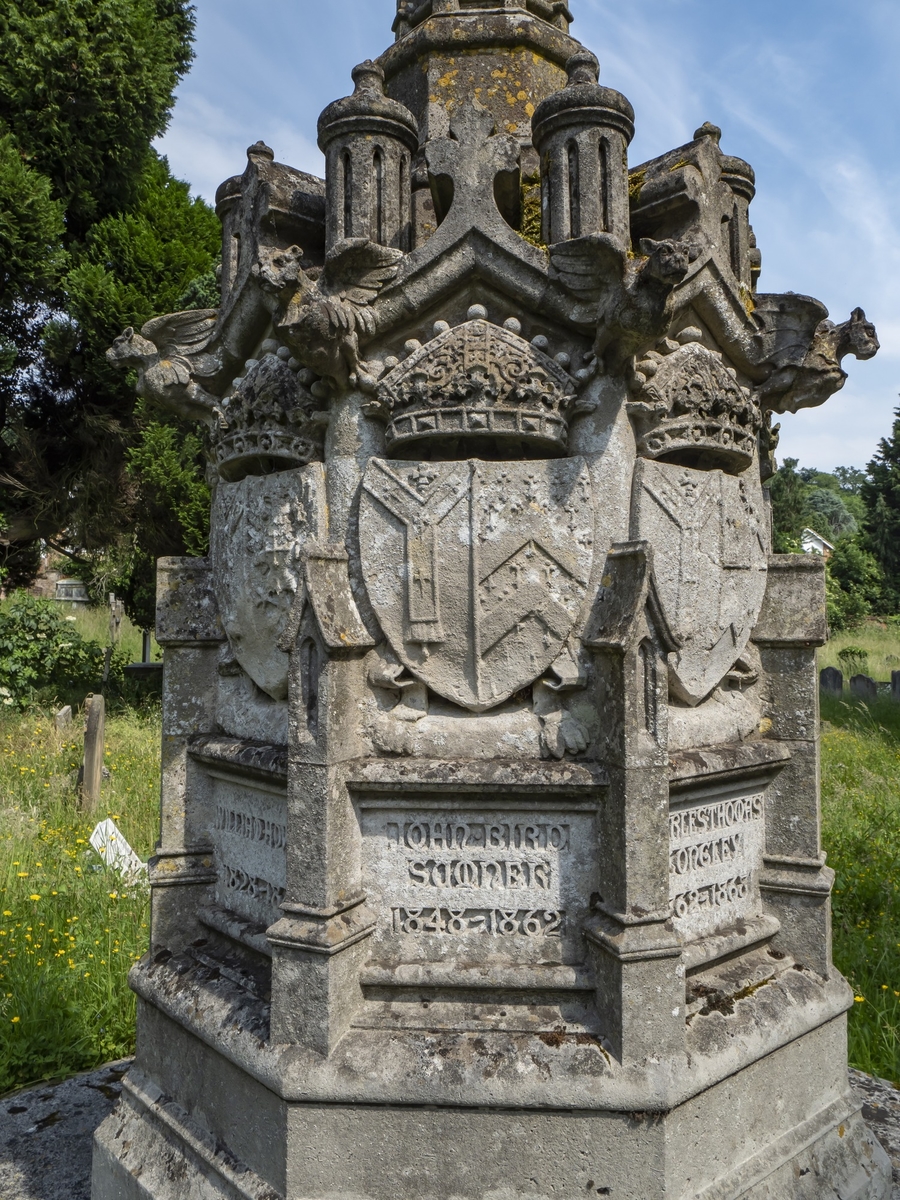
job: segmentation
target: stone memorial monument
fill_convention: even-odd
[[[215,485],[210,559],[160,562],[158,640],[165,649],[162,833],[153,864],[152,947],[130,976],[138,998],[138,1053],[118,1108],[96,1134],[93,1200],[560,1200],[596,1196],[627,1200],[885,1200],[891,1171],[848,1086],[845,1020],[853,995],[830,961],[830,872],[820,846],[817,647],[826,639],[823,560],[772,554],[766,490],[778,434],[772,415],[822,403],[844,383],[843,358],[875,354],[877,336],[860,309],[836,326],[816,299],[758,291],[761,258],[748,217],[755,176],[706,123],[688,143],[635,168],[626,159],[635,115],[626,97],[598,81],[598,61],[571,37],[565,0],[426,0],[399,5],[391,48],[353,71],[354,91],[320,116],[325,181],[280,164],[261,142],[217,196],[224,232],[220,309],[163,316],[118,338],[109,358],[136,371],[144,398],[207,423]]]
[[[832,667],[827,667],[820,671],[820,690],[832,696],[840,699],[843,695],[843,674],[838,668]]]

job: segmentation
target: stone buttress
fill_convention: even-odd
[[[280,164],[262,142],[217,195],[224,236],[221,308],[162,317],[117,339],[109,358],[137,372],[145,399],[205,423],[215,480],[210,558],[160,562],[158,639],[165,648],[162,831],[152,867],[152,947],[130,975],[138,1000],[138,1052],[119,1107],[96,1134],[93,1200],[576,1200],[887,1200],[890,1169],[848,1086],[845,1021],[853,995],[830,961],[830,872],[820,846],[817,649],[826,638],[822,560],[772,554],[766,480],[774,470],[775,415],[822,403],[845,382],[842,358],[874,355],[878,338],[860,309],[839,326],[813,298],[759,292],[761,258],[749,220],[754,171],[720,149],[721,130],[706,123],[689,143],[634,169],[627,160],[636,115],[624,95],[600,83],[597,60],[570,36],[570,8],[553,0],[403,0],[388,51],[353,71],[354,91],[321,114],[324,182]]]

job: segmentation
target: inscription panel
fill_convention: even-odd
[[[216,777],[215,786],[212,836],[216,851],[217,872],[216,899],[219,905],[266,926],[281,917],[280,906],[285,897],[287,828],[285,795],[245,782]]]
[[[457,804],[443,808],[432,807],[428,800],[398,802],[380,798],[362,798],[359,808],[363,840],[364,887],[379,912],[378,939],[389,944],[403,961],[440,959],[450,954],[474,961],[501,956],[516,961],[580,961],[583,955],[579,929],[596,886],[596,810],[575,808],[474,807],[469,797],[460,797]]]
[[[764,794],[755,793],[741,796],[691,798],[672,805],[669,817],[670,847],[670,895],[677,929],[689,940],[728,929],[740,920],[758,915],[761,910],[759,879],[764,843]]]

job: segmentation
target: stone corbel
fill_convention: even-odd
[[[395,693],[398,697],[398,702],[389,714],[392,719],[407,722],[418,722],[428,715],[428,690],[425,684],[412,676],[387,647],[383,647],[376,652],[368,672],[368,680],[371,686]]]
[[[587,685],[587,672],[579,656],[579,651],[567,644],[562,653],[549,669],[551,673],[535,683],[533,687],[533,711],[541,722],[541,754],[547,758],[563,759],[567,753],[577,755],[587,750],[590,738],[589,732],[582,722],[572,715],[563,699],[566,693],[584,689]]]

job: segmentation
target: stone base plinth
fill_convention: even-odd
[[[180,1054],[186,1084],[180,1097],[175,1068],[165,1090],[136,1068],[127,1081],[119,1107],[96,1132],[92,1200],[471,1200],[582,1200],[586,1196],[608,1196],[620,1200],[889,1200],[892,1174],[887,1156],[864,1123],[841,1064],[844,1047],[843,1018],[837,1018],[663,1112],[466,1107],[463,1095],[454,1095],[452,1106],[392,1104],[386,1095],[384,1105],[287,1101],[198,1042],[190,1067]],[[253,1164],[240,1157],[251,1146]],[[191,1117],[179,1101],[192,1105]]]

